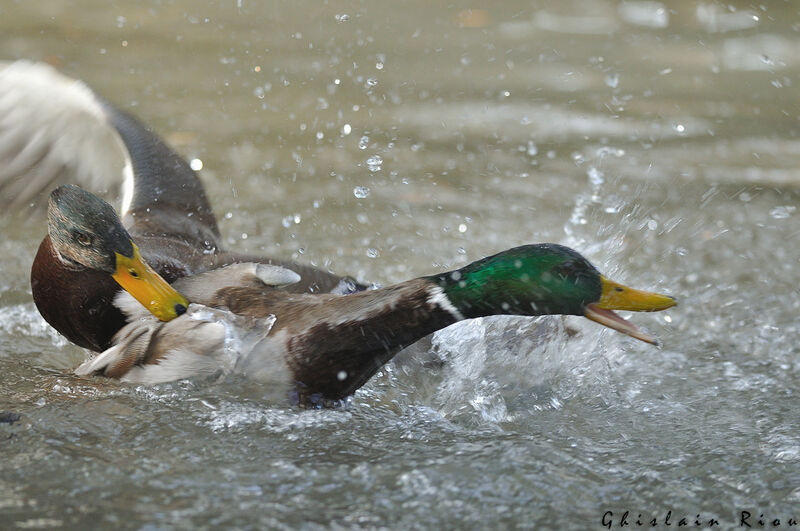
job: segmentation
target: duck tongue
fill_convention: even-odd
[[[626,320],[613,311],[601,308],[595,303],[586,306],[585,313],[585,317],[596,322],[642,341],[658,346],[660,346],[660,342],[652,336],[641,331],[630,322]]]

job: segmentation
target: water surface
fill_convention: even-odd
[[[469,9],[423,2],[82,2],[78,3],[6,1],[0,8],[0,56],[49,61],[153,126],[183,155],[198,162],[228,247],[306,261],[383,284],[454,267],[516,245],[553,240],[577,248],[609,276],[632,286],[669,292],[682,304],[664,313],[632,317],[664,342],[660,350],[578,318],[494,318],[460,323],[409,349],[338,410],[302,410],[268,401],[258,384],[241,379],[176,383],[147,388],[71,376],[85,354],[61,338],[40,319],[30,298],[29,267],[46,225],[40,212],[0,217],[0,409],[22,414],[19,423],[1,425],[0,514],[6,525],[27,528],[341,528],[524,527],[542,529],[599,528],[604,511],[656,517],[718,519],[724,528],[736,525],[741,509],[786,521],[800,516],[798,312],[800,308],[800,174],[797,169],[800,14],[793,2],[754,5],[744,2],[501,2]]]

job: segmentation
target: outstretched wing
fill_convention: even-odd
[[[191,244],[219,247],[219,230],[201,182],[187,163],[141,122],[99,97],[83,82],[66,77],[47,64],[18,61],[11,63],[0,63],[0,207],[15,207],[45,204],[48,192],[60,184],[72,183],[109,198],[121,195],[120,214],[125,225],[134,236],[152,235],[177,237]]]
[[[33,204],[46,205],[48,193],[60,184],[73,183],[109,198],[115,196],[127,173],[132,178],[130,157],[120,136],[108,121],[106,112],[93,93],[84,83],[65,77],[46,64],[19,61],[12,63],[0,63],[0,205],[4,208]]]

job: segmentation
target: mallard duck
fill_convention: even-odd
[[[265,257],[245,255],[223,249],[218,225],[200,180],[186,161],[171,150],[159,137],[133,117],[100,98],[82,82],[65,77],[47,64],[21,61],[0,65],[0,207],[26,205],[42,191],[63,182],[76,182],[101,190],[122,182],[121,222],[114,225],[119,234],[104,230],[112,218],[119,220],[112,207],[91,202],[98,209],[83,217],[77,212],[90,208],[87,197],[72,192],[70,188],[59,188],[49,201],[49,233],[40,244],[30,275],[34,302],[45,320],[73,343],[98,352],[111,347],[111,339],[127,320],[112,301],[123,286],[148,307],[156,317],[168,321],[184,312],[188,303],[167,282],[229,264],[246,261],[288,266],[302,277],[287,290],[302,292],[350,292],[367,287],[352,280],[316,268]],[[113,253],[104,255],[89,252],[98,249]],[[72,232],[57,230],[67,224]]]
[[[274,389],[292,394],[300,402],[343,399],[363,384],[399,350],[430,333],[461,320],[495,314],[535,315],[578,314],[649,343],[656,342],[612,310],[659,311],[676,303],[668,296],[634,290],[606,279],[578,252],[556,244],[529,245],[508,250],[453,271],[419,278],[372,291],[352,280],[307,266],[228,252],[221,248],[219,230],[200,181],[188,164],[138,121],[97,96],[81,82],[66,78],[47,65],[20,62],[0,67],[0,161],[0,196],[8,202],[26,203],[40,191],[69,179],[98,188],[118,179],[124,183],[120,216],[107,202],[75,185],[58,186],[48,200],[48,234],[40,245],[30,274],[34,301],[47,321],[74,343],[102,353],[86,361],[75,371],[82,375],[100,374],[125,381],[153,383],[235,370],[272,381]]]
[[[648,343],[656,341],[612,310],[659,311],[676,305],[672,297],[632,289],[605,278],[578,252],[555,243],[516,247],[472,263],[457,270],[421,277],[386,287],[347,294],[293,293],[286,289],[299,282],[303,276],[282,266],[252,263],[240,263],[177,279],[169,289],[167,300],[188,309],[168,321],[144,298],[137,296],[136,283],[144,283],[141,273],[122,285],[129,292],[116,296],[115,307],[127,314],[127,324],[115,335],[113,346],[81,365],[76,372],[81,375],[99,374],[129,382],[149,384],[236,370],[267,380],[271,389],[289,393],[302,403],[341,399],[353,393],[400,350],[433,332],[461,320],[499,314],[531,316],[554,314],[581,315]],[[59,254],[99,274],[115,279],[137,253],[134,242],[109,204],[78,187],[66,185],[52,192],[49,208],[49,235]],[[85,241],[74,236],[90,228],[93,237]]]

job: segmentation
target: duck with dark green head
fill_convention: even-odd
[[[656,341],[619,316],[613,310],[658,311],[675,305],[675,300],[668,296],[635,290],[605,279],[579,252],[557,244],[538,244],[514,248],[472,263],[454,271],[413,279],[383,288],[344,295],[287,292],[287,288],[302,277],[283,267],[252,263],[240,263],[175,280],[166,303],[142,305],[123,293],[114,302],[127,316],[128,322],[116,335],[112,347],[81,365],[76,372],[82,375],[99,374],[129,382],[149,384],[232,371],[242,372],[269,382],[270,388],[290,395],[303,402],[341,399],[353,393],[400,350],[431,333],[461,320],[499,314],[533,316],[556,314],[581,315],[651,344]],[[103,209],[102,227],[95,227],[97,258],[81,264],[111,278],[119,271],[107,257],[130,255],[130,248],[114,246],[124,230],[110,207]],[[189,300],[188,312],[172,317],[157,313],[159,308],[185,304]],[[57,192],[58,201],[90,194],[75,187],[67,194]],[[60,204],[59,213],[79,212]],[[80,200],[81,209],[99,198]],[[80,225],[58,220],[65,228]],[[65,238],[79,238],[71,228]],[[80,262],[81,255],[69,258]]]
[[[147,126],[98,95],[82,82],[65,77],[44,63],[0,63],[0,115],[19,119],[0,121],[4,141],[0,147],[0,209],[33,202],[41,191],[56,188],[50,197],[48,234],[42,241],[30,272],[34,300],[43,317],[71,342],[102,353],[77,369],[80,374],[97,373],[124,380],[153,383],[236,369],[265,378],[299,396],[337,399],[351,394],[399,350],[431,332],[463,319],[499,314],[537,315],[552,314],[582,315],[644,341],[655,342],[612,311],[616,310],[655,311],[674,305],[670,297],[633,290],[606,280],[579,253],[558,245],[532,245],[512,249],[451,272],[423,277],[372,291],[348,278],[309,266],[266,257],[244,255],[225,249],[210,203],[195,171]],[[75,186],[57,186],[70,181],[99,190],[121,186],[120,216],[104,201]]]

